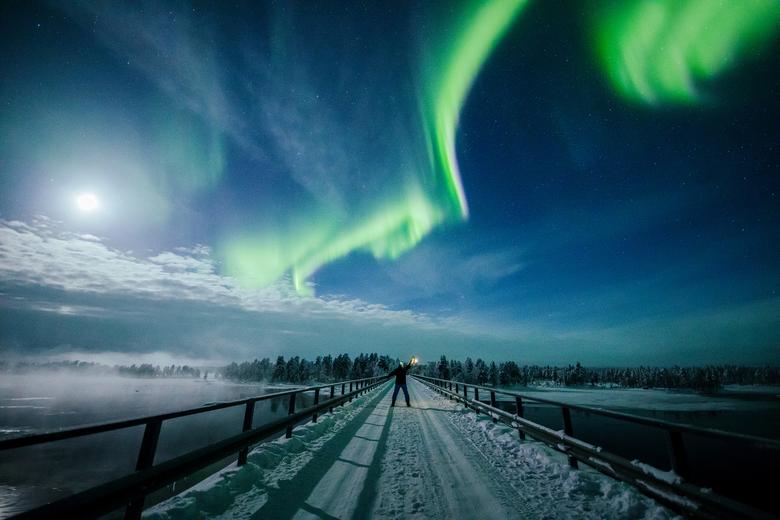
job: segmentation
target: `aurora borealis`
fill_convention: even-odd
[[[118,350],[197,350],[203,357],[224,358],[301,350],[314,341],[323,352],[372,340],[395,349],[414,344],[422,356],[442,343],[461,353],[484,346],[487,357],[515,353],[540,361],[653,362],[658,359],[777,359],[780,276],[778,190],[780,3],[773,0],[574,0],[465,0],[442,3],[423,2],[326,4],[313,2],[221,3],[8,2],[2,6],[0,164],[0,262],[4,311],[0,347],[12,351],[95,350],[122,337]],[[100,201],[94,212],[78,208],[84,193]]]
[[[618,91],[629,99],[652,104],[668,102],[679,103],[694,103],[702,100],[701,85],[739,64],[745,58],[756,57],[777,34],[780,26],[780,3],[773,0],[690,0],[682,2],[674,0],[639,0],[607,4],[595,14],[598,48],[605,70]]]
[[[392,178],[401,179],[400,187],[394,187],[394,195],[368,196],[357,204],[367,207],[357,220],[340,214],[331,207],[319,207],[300,225],[285,229],[282,233],[266,230],[230,241],[222,250],[229,274],[258,285],[267,285],[289,271],[299,294],[311,293],[305,281],[323,265],[357,251],[369,252],[376,259],[394,259],[417,244],[436,226],[468,218],[468,207],[459,172],[455,147],[458,118],[469,88],[483,64],[525,2],[521,0],[499,0],[467,4],[454,14],[449,14],[456,22],[438,30],[450,37],[442,42],[423,42],[435,50],[419,49],[422,63],[412,64],[422,71],[424,85],[414,94],[420,107],[420,120],[412,119],[414,135],[425,136],[425,142],[410,143],[412,147],[427,146],[429,161],[414,160],[404,161],[401,171],[389,172]],[[409,150],[391,150],[392,154],[407,155]],[[413,114],[414,105],[404,108]],[[353,153],[349,145],[345,153]]]

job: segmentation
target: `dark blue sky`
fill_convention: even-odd
[[[0,349],[9,355],[127,353],[221,360],[290,353],[309,356],[332,351],[383,350],[403,357],[410,348],[425,358],[444,354],[537,363],[637,364],[780,363],[780,214],[777,195],[780,188],[780,45],[774,32],[761,44],[735,51],[723,72],[696,81],[693,101],[631,99],[612,82],[592,42],[604,2],[530,2],[518,15],[476,76],[461,111],[455,148],[469,211],[468,221],[446,217],[399,258],[375,258],[364,243],[325,261],[308,279],[317,296],[297,295],[288,270],[259,285],[229,279],[233,242],[241,242],[241,259],[262,257],[259,276],[270,275],[271,256],[286,257],[316,241],[324,251],[357,234],[365,222],[385,222],[410,184],[439,194],[423,171],[427,138],[418,121],[427,101],[418,57],[459,37],[445,15],[419,5],[317,6],[275,5],[204,6],[147,4],[139,7],[74,2],[66,6],[11,1],[2,5],[0,187],[2,298]],[[78,211],[73,200],[83,192],[96,193],[102,206],[93,215]]]

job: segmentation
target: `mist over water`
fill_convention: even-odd
[[[0,382],[0,439],[187,409],[215,402],[235,400],[283,390],[279,385],[245,384],[201,379],[173,378],[142,379],[105,376],[87,376],[53,372],[41,372],[21,375],[4,374]],[[143,426],[12,450],[3,454],[0,460],[0,519],[5,517],[124,475],[133,472],[143,433]],[[155,460],[158,463],[241,432],[244,407],[239,406],[164,422]],[[257,402],[254,417],[256,426],[287,413],[287,398]],[[310,405],[311,397],[304,394],[297,397],[298,406]]]

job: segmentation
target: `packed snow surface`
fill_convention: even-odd
[[[537,442],[520,440],[515,430],[473,413],[413,380],[408,383],[413,407],[407,408],[400,396],[396,407],[390,407],[392,384],[363,396],[312,423],[296,428],[292,439],[279,439],[263,444],[250,453],[248,464],[238,469],[235,464],[179,495],[146,511],[144,517],[157,520],[188,518],[431,518],[435,519],[546,518],[604,518],[665,519],[677,516],[632,488],[590,469],[572,470],[563,456]]]

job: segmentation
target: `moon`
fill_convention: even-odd
[[[85,193],[78,195],[76,200],[79,210],[86,212],[93,212],[98,209],[99,203],[98,199],[95,194],[89,193]]]

